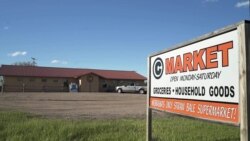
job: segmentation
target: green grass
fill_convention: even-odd
[[[145,141],[145,120],[139,119],[128,119],[106,120],[74,120],[76,121],[57,119],[45,119],[33,116],[33,115],[17,112],[12,112],[0,111],[0,140],[13,141],[79,141],[77,140],[86,141]],[[235,127],[205,122],[194,120],[187,119],[179,117],[169,117],[167,118],[160,118],[154,119],[153,124],[153,134],[154,140],[164,141],[168,140],[169,141],[232,141],[239,140],[239,128]]]
[[[153,135],[156,140],[165,141],[239,141],[240,139],[240,131],[239,127],[235,127],[226,125],[219,124],[206,122],[198,120],[189,119],[178,117],[170,117],[172,118],[160,119],[154,120],[153,125]]]

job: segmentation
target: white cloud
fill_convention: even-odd
[[[64,65],[69,63],[67,61],[63,61],[55,59],[50,62],[53,64],[64,64]]]
[[[51,63],[54,64],[59,63],[59,60],[52,60]]]
[[[15,51],[17,52],[10,53],[7,55],[13,57],[20,56],[24,56],[28,53],[25,51]]]
[[[250,4],[250,2],[248,1],[241,1],[243,2],[239,2],[234,6],[238,8],[244,7],[248,7]]]

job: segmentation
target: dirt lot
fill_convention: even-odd
[[[128,94],[106,93],[5,93],[1,94],[0,92],[0,109],[5,110],[15,110],[27,112],[32,113],[43,116],[53,118],[63,118],[78,119],[82,118],[89,119],[103,119],[127,118],[125,117],[134,118],[145,118],[146,110],[146,95],[134,94]]]

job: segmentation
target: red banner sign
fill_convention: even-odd
[[[168,112],[172,113],[176,113],[182,115],[199,118],[209,120],[213,120],[228,123],[232,123],[238,125],[239,123],[239,108],[238,104],[223,103],[211,102],[200,101],[186,100],[173,99],[163,98],[157,98],[151,97],[150,100],[150,108],[151,108]]]

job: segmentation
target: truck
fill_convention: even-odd
[[[131,85],[126,85],[118,86],[116,87],[116,91],[119,93],[123,93],[127,92],[136,93],[145,94],[147,91],[147,86],[139,86],[134,83],[129,84]]]

